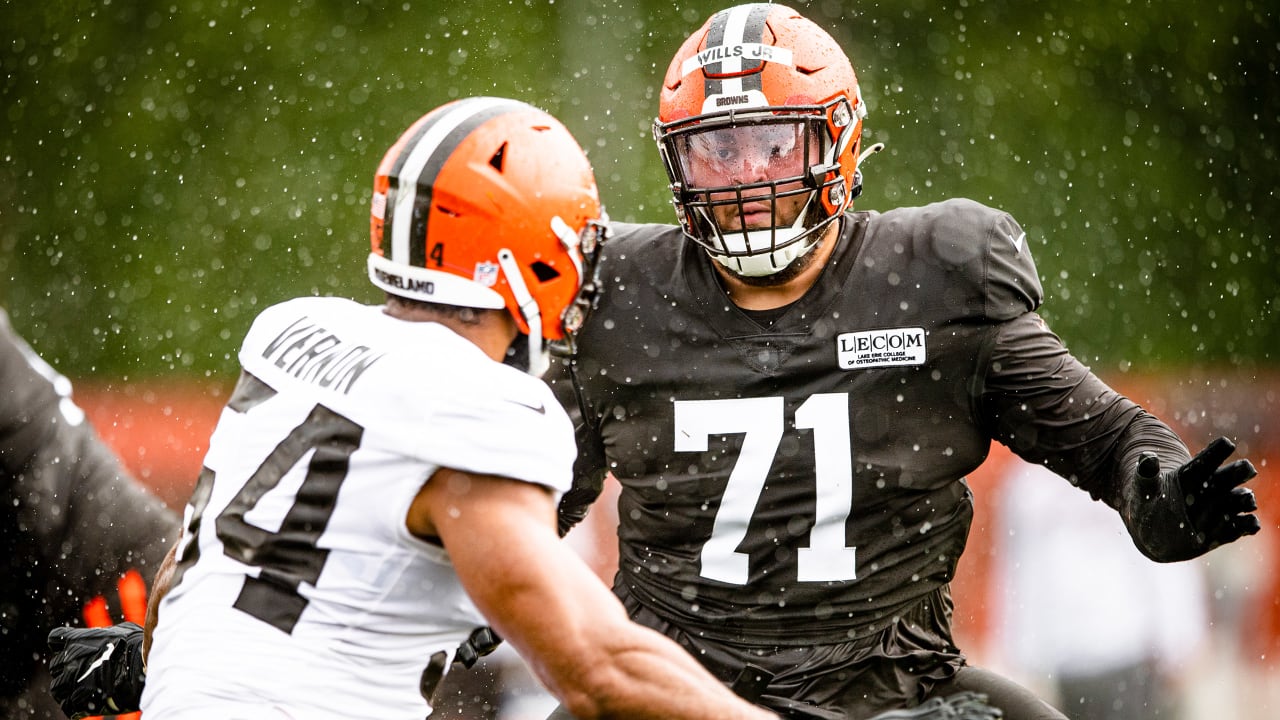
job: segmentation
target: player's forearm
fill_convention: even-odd
[[[541,600],[522,609],[536,609],[551,631],[520,632],[513,628],[514,643],[526,658],[535,658],[533,669],[576,718],[632,718],[662,720],[730,719],[747,720],[777,717],[739,698],[681,647],[660,633],[630,621],[620,601],[583,565],[563,559],[554,564],[559,568],[557,593],[541,582],[527,586],[529,596],[543,595]],[[540,627],[530,617],[523,627]]]
[[[1043,464],[1115,509],[1121,509],[1126,484],[1141,451],[1155,451],[1166,464],[1178,465],[1189,459],[1184,445],[1164,423],[1109,386],[1066,350],[1061,341],[1031,314],[1001,325],[995,335],[982,386],[981,415],[996,437],[1028,462]]]
[[[709,718],[733,720],[763,720],[778,717],[772,713],[744,701],[715,679],[690,656],[655,633],[629,623],[611,628],[602,628],[600,652],[571,669],[559,668],[556,677],[546,679],[563,701],[566,708],[577,718],[651,718],[655,720],[677,718]]]
[[[550,495],[540,488],[503,479],[467,476],[451,471],[439,471],[418,496],[433,509],[431,516],[463,585],[498,633],[508,640],[575,717],[582,719],[622,717],[661,720],[761,719],[774,717],[738,698],[675,643],[653,631],[631,622],[619,600],[552,530],[554,512]],[[410,527],[420,529],[416,513],[410,512]]]
[[[1140,410],[1131,422],[1127,425],[1116,450],[1112,469],[1117,484],[1121,489],[1119,494],[1124,495],[1124,485],[1129,482],[1134,467],[1143,452],[1151,452],[1157,455],[1165,467],[1177,467],[1188,461],[1191,455],[1187,447],[1174,431],[1162,421],[1144,410]]]
[[[663,720],[762,720],[776,716],[739,698],[671,640],[630,620],[616,597],[563,546],[545,547],[545,556],[557,570],[554,577],[508,587],[523,600],[491,614],[499,633],[510,641],[531,666],[540,679],[577,719],[624,718]]]

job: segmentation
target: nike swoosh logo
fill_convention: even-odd
[[[116,642],[114,641],[108,644],[103,652],[76,681],[80,682],[84,680],[96,669],[109,660],[115,650]]]
[[[1007,234],[1006,237],[1014,246],[1018,252],[1021,252],[1023,248],[1023,243],[1027,234],[1023,232],[1015,238]]]
[[[516,400],[512,400],[513,403],[532,410],[540,414],[546,415],[546,408],[544,404],[540,402],[537,406]]]

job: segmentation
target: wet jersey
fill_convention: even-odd
[[[136,571],[148,584],[178,530],[178,517],[126,471],[73,400],[71,382],[43,361],[10,325],[7,314],[0,309],[0,579],[0,717],[22,720],[65,717],[47,692],[47,635],[54,627],[84,625],[84,606],[97,595],[105,600],[113,618],[121,619],[123,610],[117,583],[126,572]]]
[[[429,709],[418,684],[434,654],[445,667],[468,632],[486,623],[466,595],[442,546],[410,535],[405,519],[412,500],[439,467],[524,480],[562,492],[568,486],[574,453],[571,424],[544,382],[488,358],[478,347],[440,324],[397,320],[372,307],[332,298],[303,298],[272,307],[257,317],[239,353],[243,374],[211,438],[204,468],[185,515],[186,528],[170,593],[162,600],[143,702],[144,716],[156,720],[240,705],[281,708],[294,718],[425,718]]]
[[[1043,296],[1023,230],[1009,215],[970,201],[956,200],[920,208],[845,214],[834,253],[815,287],[775,317],[751,316],[730,303],[706,254],[670,225],[620,225],[607,246],[602,273],[606,291],[579,338],[579,358],[550,379],[566,407],[579,414],[575,497],[611,471],[620,482],[618,593],[690,633],[747,645],[831,643],[865,638],[950,581],[965,543],[972,515],[971,495],[963,477],[982,463],[994,438],[1034,462],[1044,462],[1114,504],[1125,434],[1142,425],[1173,433],[1105,385],[1067,352],[1034,311]]]

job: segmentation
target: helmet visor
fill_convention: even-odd
[[[811,123],[798,119],[760,124],[695,128],[681,137],[677,154],[688,190],[750,185],[763,182],[801,181],[809,166],[819,161],[821,147],[809,131]]]
[[[824,115],[812,108],[799,108],[795,111],[744,116],[730,113],[701,116],[657,128],[672,183],[676,204],[682,211],[687,234],[716,254],[732,256],[771,253],[802,239],[829,219],[817,197],[830,185],[839,181],[839,176],[825,159],[830,151]],[[725,242],[725,235],[750,233],[744,243]],[[781,236],[773,230],[786,228]]]

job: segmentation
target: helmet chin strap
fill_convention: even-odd
[[[508,282],[517,305],[529,329],[528,336],[529,366],[528,373],[536,377],[541,377],[551,365],[543,344],[541,314],[537,304],[524,281],[514,255],[509,249],[503,248],[498,252],[498,262]]]
[[[817,245],[817,241],[804,241],[795,243],[769,253],[740,256],[729,256],[708,252],[714,260],[739,275],[747,277],[760,277],[777,274]],[[789,239],[798,235],[789,228],[780,228],[775,235],[781,239]]]

